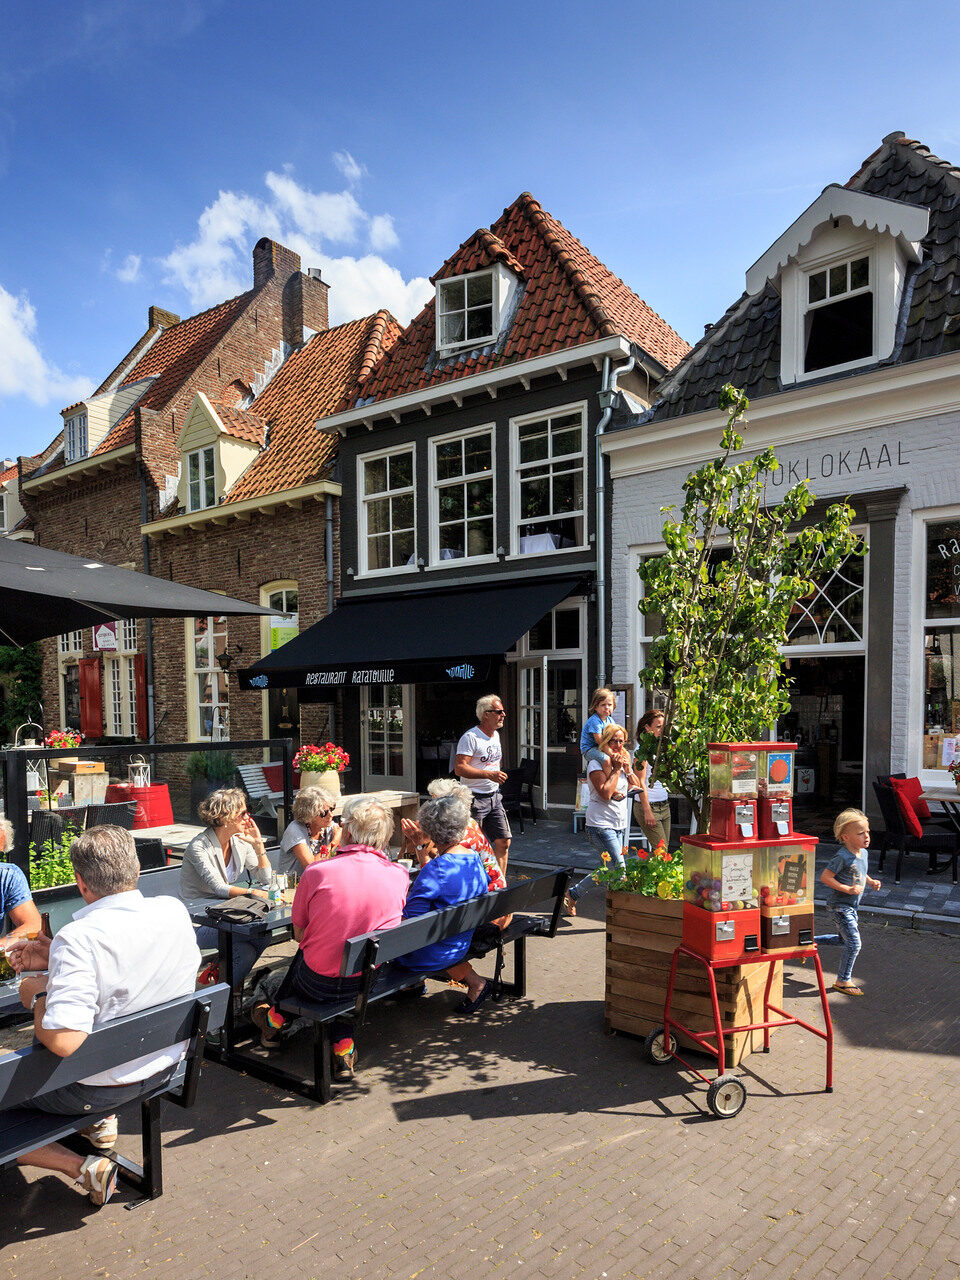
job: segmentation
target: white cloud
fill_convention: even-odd
[[[392,217],[388,215],[377,215],[370,219],[369,239],[371,248],[376,252],[382,252],[399,246],[399,240],[396,234]]]
[[[265,235],[299,252],[303,267],[319,266],[330,289],[331,324],[341,323],[386,306],[404,324],[432,294],[432,286],[423,277],[407,280],[380,255],[399,246],[392,218],[389,214],[368,215],[351,192],[314,192],[298,183],[289,171],[269,171],[263,176],[268,195],[262,198],[244,192],[222,191],[200,216],[196,237],[190,243],[178,245],[162,261],[166,282],[183,287],[195,308],[207,307],[251,287],[251,254],[254,243]],[[329,252],[330,244],[359,245],[366,240],[372,252],[337,257]],[[364,169],[346,153],[339,153],[338,168],[360,175]]]
[[[142,259],[139,254],[129,253],[116,272],[116,278],[123,283],[136,283],[140,278],[140,272]]]
[[[357,184],[367,171],[365,167],[357,162],[348,151],[333,153],[332,158],[334,163],[351,186]]]
[[[36,317],[34,309],[25,295],[15,297],[0,286],[0,397],[22,395],[38,405],[45,405],[52,401],[62,406],[75,401],[89,392],[93,384],[89,378],[69,376],[45,360],[36,342]]]

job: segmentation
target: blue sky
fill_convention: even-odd
[[[523,189],[533,195],[691,342],[742,291],[745,270],[830,181],[844,181],[889,131],[899,129],[960,164],[960,114],[954,89],[958,10],[945,4],[914,12],[891,3],[668,4],[491,2],[478,6],[433,2],[342,4],[162,0],[159,4],[75,0],[6,8],[0,87],[0,457],[38,451],[60,430],[59,410],[96,385],[142,333],[152,302],[185,316],[250,286],[250,248],[263,233],[292,245],[331,282],[331,320],[336,323],[386,305],[407,321],[427,295],[426,277],[478,226],[490,224]]]

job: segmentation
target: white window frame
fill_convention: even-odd
[[[136,709],[136,683],[135,664],[132,656],[111,655],[104,653],[102,657],[103,665],[104,732],[107,737],[136,737],[137,714]]]
[[[267,608],[273,608],[269,598],[280,592],[296,591],[298,595],[298,607],[296,614],[299,631],[300,613],[299,601],[300,589],[297,579],[283,578],[260,585],[260,604]],[[270,616],[262,616],[260,620],[260,654],[265,657],[270,651]],[[269,693],[265,689],[261,695],[262,736],[266,739],[270,737],[269,728],[270,713],[269,708]],[[264,748],[264,762],[269,761],[269,748]],[[271,616],[293,616],[292,612],[288,614],[277,614]]]
[[[186,488],[189,512],[209,509],[217,505],[216,478],[216,445],[209,444],[195,450],[191,450],[185,455],[184,462],[186,473]],[[198,476],[195,482],[190,475],[191,459],[198,459]],[[207,483],[212,486],[212,502],[205,502]],[[195,506],[194,499],[194,484],[197,485],[199,501]]]
[[[804,262],[799,272],[796,301],[797,313],[795,333],[796,349],[796,379],[798,383],[866,366],[878,360],[881,301],[880,294],[880,275],[876,238],[852,247],[848,245]],[[806,318],[809,313],[837,301],[869,291],[873,293],[871,352],[868,356],[806,372],[804,368],[806,352]],[[869,285],[812,304],[808,302],[810,277],[826,270],[829,282],[829,270],[844,263],[848,264],[861,258],[868,258]]]
[[[783,658],[813,656],[848,655],[862,655],[866,658],[868,647],[870,564],[869,537],[869,527],[862,525],[853,525],[851,531],[863,539],[867,546],[866,554],[862,557],[863,567],[863,579],[862,596],[863,602],[862,633],[859,639],[850,641],[831,641],[824,639],[819,642],[795,645],[787,644],[781,646],[780,653]],[[830,577],[835,577],[836,571]]]
[[[195,619],[187,618],[185,622],[185,643],[188,731],[194,741],[216,741],[214,735],[203,730],[200,709],[200,679],[208,672],[224,676],[226,693],[225,702],[216,701],[208,705],[224,707],[225,711],[222,716],[223,739],[229,738],[229,674],[221,672],[215,653],[211,654],[211,665],[201,667],[196,665],[196,636]],[[225,649],[229,642],[229,621],[225,615],[207,615],[204,619],[214,635],[222,631]],[[218,628],[214,625],[217,618],[222,618],[222,626]]]
[[[58,637],[58,656],[83,655],[83,629],[79,629],[61,633]]]
[[[429,482],[430,504],[429,537],[429,569],[445,568],[449,569],[465,563],[475,564],[496,563],[497,527],[496,438],[496,423],[486,423],[465,431],[452,432],[431,439],[429,455]],[[439,480],[437,473],[437,449],[439,445],[456,441],[464,441],[482,435],[489,435],[491,455],[490,477],[492,488],[492,535],[493,551],[488,555],[469,556],[465,540],[465,556],[441,560],[440,547],[440,490],[458,484],[466,485],[472,481],[486,478],[486,473],[469,473],[452,480]]]
[[[4,492],[0,492],[0,533],[7,533],[7,494]]]
[[[138,652],[138,632],[137,619],[122,619],[120,623],[118,639],[120,652],[129,654]]]
[[[417,445],[411,441],[383,450],[357,456],[357,490],[358,578],[390,576],[418,571],[417,501]],[[365,468],[368,464],[403,453],[411,453],[411,484],[408,488],[413,497],[413,563],[375,569],[369,568],[367,520],[368,502],[408,492],[408,489],[389,490],[366,496],[364,483]]]
[[[949,630],[954,629],[960,631],[960,619],[928,619],[926,613],[926,556],[928,524],[960,519],[960,504],[914,511],[913,548],[912,563],[921,567],[915,576],[911,616],[920,622],[911,628],[909,726],[907,745],[907,760],[916,763],[916,773],[922,784],[933,787],[951,787],[955,785],[952,777],[946,769],[923,767],[923,735],[925,683],[924,673],[925,655],[925,638],[928,629]]]
[[[588,548],[589,494],[589,480],[587,451],[588,419],[586,401],[579,401],[553,407],[541,412],[522,415],[510,419],[511,508],[509,560],[519,559],[528,560],[533,556],[556,556],[582,552]],[[526,469],[539,463],[519,464],[519,433],[522,426],[531,422],[552,420],[578,411],[581,418],[581,451],[583,504],[581,509],[582,539],[578,545],[535,552],[520,552],[520,524],[529,524],[530,520],[521,520],[520,511],[521,476]],[[543,523],[548,519],[570,518],[561,514],[556,514],[539,520]],[[577,455],[561,455],[571,458]],[[546,461],[553,462],[550,455]]]
[[[64,456],[67,463],[78,461],[86,457],[88,453],[88,422],[86,412],[80,412],[66,419],[64,425]]]
[[[499,334],[500,296],[500,274],[494,267],[484,270],[471,272],[438,280],[435,287],[435,344],[438,352],[444,354],[465,348],[474,348],[495,342]],[[441,301],[443,290],[455,284],[464,284],[464,304],[462,311],[464,318],[464,334],[467,327],[466,321],[470,310],[466,301],[466,282],[471,279],[478,279],[488,275],[491,280],[491,330],[489,334],[476,337],[466,337],[456,342],[445,342],[442,337],[441,326],[442,316],[451,314],[455,312],[442,312]]]

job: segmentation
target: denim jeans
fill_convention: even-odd
[[[626,829],[619,829],[595,827],[586,827],[587,835],[599,854],[608,853],[614,864],[621,867],[625,865],[625,860],[623,854],[623,848],[626,838]],[[569,892],[572,899],[577,901],[585,884],[592,878],[592,870],[578,882],[570,887]]]
[[[233,941],[233,972],[230,978],[231,987],[240,987],[261,953],[270,945],[271,939],[270,934],[264,934],[262,938],[251,940],[241,940],[235,935]],[[196,930],[197,945],[203,950],[218,948],[219,936],[217,928],[211,925],[200,925]],[[221,981],[226,981],[226,975],[221,975]]]
[[[854,964],[861,947],[861,942],[858,924],[858,911],[856,907],[838,906],[834,908],[840,937],[843,944],[836,981],[845,983],[850,981]]]

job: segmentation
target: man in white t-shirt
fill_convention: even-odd
[[[25,944],[10,958],[19,970],[47,968],[48,973],[24,976],[20,988],[21,1002],[34,1013],[34,1032],[39,1043],[64,1059],[77,1050],[94,1029],[121,1016],[147,1009],[193,991],[201,958],[187,909],[176,897],[145,898],[136,887],[140,867],[131,833],[115,826],[93,827],[71,844],[70,855],[83,906],[52,940],[42,938]],[[38,1097],[33,1105],[46,1112],[67,1115],[98,1113],[141,1097],[168,1079],[187,1046],[181,1043],[119,1065]],[[22,1155],[17,1164],[59,1171],[74,1179],[98,1206],[108,1201],[116,1187],[118,1165],[100,1152],[111,1150],[118,1134],[115,1115],[81,1130],[99,1152],[83,1159],[57,1142]]]
[[[502,749],[498,730],[504,723],[505,713],[500,696],[491,694],[479,699],[476,705],[478,727],[465,732],[457,744],[454,773],[462,779],[472,792],[471,812],[492,845],[500,868],[505,875],[512,832],[502,804],[500,784],[506,781],[508,775],[501,769]]]

